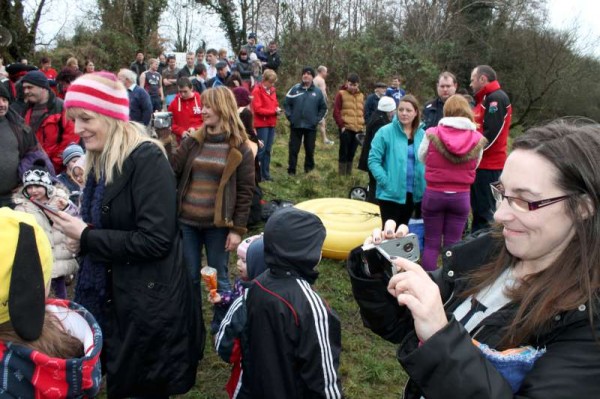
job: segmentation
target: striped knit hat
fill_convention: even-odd
[[[67,109],[74,107],[81,108],[101,114],[106,116],[125,121],[129,121],[129,102],[127,90],[125,88],[115,75],[109,72],[104,71],[83,75],[75,80],[69,88],[65,96],[64,105]]]

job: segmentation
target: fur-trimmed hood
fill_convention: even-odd
[[[427,137],[437,150],[453,163],[458,163],[467,161],[478,157],[480,152],[488,142],[481,133],[477,132],[475,124],[467,118],[463,117],[446,117],[441,119],[437,127],[431,128],[427,130]]]

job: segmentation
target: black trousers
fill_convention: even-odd
[[[378,203],[376,197],[376,195],[377,183],[375,178],[369,170],[368,174],[369,176],[368,191],[367,198],[366,200],[371,203],[376,204]]]
[[[385,225],[385,222],[391,219],[395,221],[397,225],[403,224],[408,225],[410,219],[412,215],[414,208],[412,193],[407,193],[406,198],[406,204],[400,204],[395,202],[382,200],[378,200],[381,215],[382,223],[382,229]]]
[[[478,169],[476,172],[476,178],[471,187],[471,197],[472,219],[471,233],[490,227],[490,226],[493,221],[493,215],[496,209],[496,204],[491,191],[490,184],[498,181],[502,171],[500,170],[486,170]]]
[[[352,163],[359,143],[356,137],[357,132],[356,132],[347,129],[343,132],[340,131],[340,139],[339,154],[338,161],[341,163]]]
[[[296,172],[297,160],[302,142],[304,142],[305,155],[304,170],[307,173],[314,169],[315,165],[314,160],[314,156],[316,136],[316,130],[291,128],[290,135],[289,147],[288,170],[288,174],[295,174]]]

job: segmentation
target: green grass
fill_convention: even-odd
[[[340,317],[342,328],[342,348],[340,372],[345,397],[349,399],[375,398],[380,399],[397,399],[400,395],[407,378],[396,359],[396,346],[374,335],[363,326],[357,305],[352,296],[349,279],[344,262],[327,259],[323,259],[318,268],[320,275],[314,287]],[[287,175],[288,140],[289,136],[287,124],[281,120],[278,126],[272,155],[271,172],[274,181],[261,183],[265,199],[288,199],[296,203],[313,198],[336,197],[346,198],[351,187],[358,185],[366,185],[368,178],[366,173],[355,169],[350,177],[339,177],[337,173],[338,138],[331,126],[327,135],[336,141],[335,145],[324,145],[318,136],[315,158],[316,168],[309,174],[300,173],[293,177]],[[223,388],[229,376],[230,367],[217,356],[212,345],[212,340],[208,337],[204,358],[199,366],[196,386],[188,393],[179,397],[188,399],[226,399],[227,395]],[[212,316],[209,304],[205,300],[204,307],[205,321],[207,325]],[[304,150],[301,149],[297,170],[303,170]],[[262,231],[262,225],[249,232],[253,234]],[[360,150],[360,146],[355,157],[356,164]],[[232,255],[231,265],[237,260]]]

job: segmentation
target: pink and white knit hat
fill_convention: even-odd
[[[65,96],[64,103],[65,108],[81,108],[101,114],[106,116],[125,121],[129,121],[129,100],[127,91],[122,84],[113,73],[103,71],[83,75],[75,80],[70,86]]]

